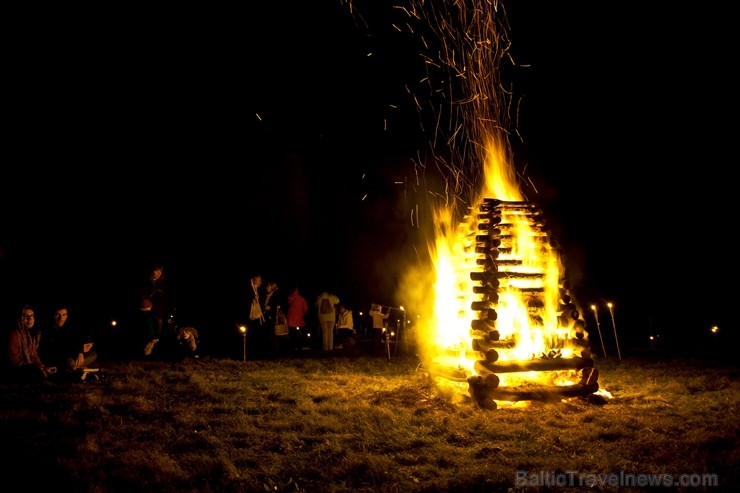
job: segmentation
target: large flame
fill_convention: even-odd
[[[502,340],[513,341],[510,347],[498,349],[498,361],[524,361],[545,357],[568,358],[574,354],[574,348],[569,342],[576,336],[577,328],[573,317],[564,316],[562,299],[564,272],[558,251],[520,208],[502,210],[501,223],[507,227],[508,247],[502,249],[497,261],[501,275],[495,309],[497,316],[495,326]],[[473,246],[472,232],[476,230],[478,219],[477,214],[468,214],[461,223],[455,220],[454,212],[450,207],[440,206],[433,213],[435,229],[434,239],[428,246],[434,268],[431,316],[417,336],[422,356],[435,367],[455,369],[461,377],[437,379],[438,385],[456,387],[458,391],[464,391],[466,386],[461,382],[477,374],[474,362],[482,357],[473,348],[471,321],[478,317],[478,312],[472,309],[473,304],[481,299],[474,289],[479,283],[471,279],[471,273],[480,269],[478,262],[481,256]],[[478,210],[486,197],[494,197],[506,202],[521,203],[523,197],[503,148],[490,139],[485,164],[485,185],[472,210]],[[553,385],[569,385],[578,379],[574,371],[558,372],[528,372],[524,375],[513,373],[501,377],[502,385],[536,381]]]
[[[426,73],[419,88],[430,95],[435,117],[433,148],[444,141],[448,152],[434,153],[435,169],[446,171],[444,191],[435,193],[444,203],[432,208],[434,231],[427,248],[433,268],[410,272],[402,296],[412,301],[427,317],[416,326],[415,332],[421,358],[431,367],[441,369],[440,388],[466,389],[471,377],[478,376],[482,352],[486,362],[527,362],[537,359],[563,359],[587,354],[585,345],[572,342],[585,340],[584,324],[571,300],[565,300],[563,263],[520,188],[515,171],[510,136],[519,133],[511,126],[512,92],[500,79],[502,61],[514,66],[503,3],[498,0],[451,2],[444,0],[409,0],[409,5],[401,10],[408,15],[408,30],[422,41]],[[567,385],[577,378],[573,370],[511,372],[521,366],[509,365],[500,377],[495,372],[492,385],[516,382],[542,380],[549,384]],[[495,264],[487,274],[495,275],[496,283],[483,285],[470,274],[487,267],[494,257],[490,252],[483,253],[476,237],[482,225],[504,246],[495,246]],[[502,225],[483,224],[491,200],[497,200],[495,219]],[[490,326],[498,339],[483,349],[480,340],[491,341]],[[558,367],[523,363],[521,367]],[[460,214],[459,204],[466,204],[468,212]],[[428,169],[427,164],[419,161],[417,169]],[[415,105],[420,111],[424,108],[414,96]]]

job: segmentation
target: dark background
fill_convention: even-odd
[[[228,332],[246,308],[240,303],[255,271],[282,285],[300,284],[310,302],[323,289],[332,290],[358,310],[367,310],[371,301],[399,305],[394,293],[405,267],[426,244],[410,223],[410,211],[426,200],[413,164],[430,141],[428,115],[418,111],[411,96],[420,76],[420,40],[403,27],[405,16],[387,2],[325,0],[321,2],[269,2],[247,8],[215,6],[80,11],[31,9],[9,13],[4,106],[5,133],[0,266],[4,320],[11,324],[23,302],[48,303],[70,297],[95,323],[131,310],[136,303],[132,291],[152,261],[161,261],[181,318]],[[637,7],[610,3],[517,1],[507,8],[515,69],[507,71],[519,103],[515,163],[537,187],[538,194],[530,198],[542,206],[568,260],[568,273],[582,305],[599,304],[603,329],[612,329],[604,303],[615,302],[616,323],[627,344],[646,344],[649,333],[690,345],[704,339],[713,323],[732,334],[737,328],[734,315],[736,267],[734,186],[736,89],[728,12],[664,5]]]

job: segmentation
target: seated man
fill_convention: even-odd
[[[354,346],[356,341],[354,328],[352,311],[344,304],[340,304],[337,320],[337,335],[338,343],[335,347],[338,349],[347,348]]]
[[[43,358],[63,371],[59,373],[60,377],[69,377],[83,380],[93,364],[97,361],[97,352],[93,349],[94,341],[91,333],[76,326],[68,321],[69,313],[69,305],[61,304],[55,308],[53,315],[53,321],[51,326],[43,330],[39,346],[39,350]]]

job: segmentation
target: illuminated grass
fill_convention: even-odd
[[[38,390],[18,385],[2,384],[2,434],[15,451],[7,465],[16,477],[40,482],[51,479],[66,491],[102,492],[171,491],[491,491],[515,487],[515,471],[578,471],[585,474],[628,473],[717,474],[722,489],[740,484],[737,468],[740,391],[736,368],[710,368],[695,362],[600,361],[601,386],[613,394],[611,399],[580,399],[554,404],[533,403],[522,409],[483,410],[469,404],[455,405],[437,394],[414,358],[380,359],[362,357],[241,362],[217,359],[198,365],[145,362],[110,363],[106,365],[107,378],[98,383],[58,385]]]

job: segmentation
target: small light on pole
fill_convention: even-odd
[[[240,327],[239,325],[239,331],[241,332],[243,339],[243,361],[246,362],[246,344],[247,328],[245,325],[241,325]]]
[[[608,308],[610,313],[616,342],[619,360],[621,361],[621,353],[615,324],[614,313],[613,309],[614,307],[612,303],[608,301],[607,306]]]
[[[591,309],[593,310],[596,323],[599,334],[601,341],[602,348],[604,355],[605,359],[607,357],[603,337],[600,328],[600,324],[598,318],[597,309],[596,305],[591,305]]]
[[[402,333],[402,329],[405,330],[406,318],[407,316],[405,308],[403,306],[399,306],[399,308],[402,313],[402,318],[401,322],[397,326],[397,332],[395,352],[397,355],[399,348],[401,341]],[[404,334],[405,337],[405,331]]]

